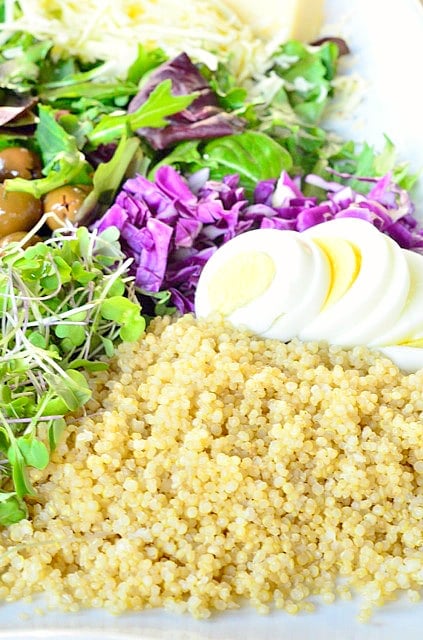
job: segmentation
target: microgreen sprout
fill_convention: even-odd
[[[69,225],[58,230],[48,240],[23,249],[29,237],[37,232],[39,224],[22,242],[10,244],[0,257],[0,525],[7,526],[27,516],[25,496],[36,496],[28,472],[28,468],[45,469],[65,427],[64,415],[81,407],[90,399],[91,391],[83,372],[107,369],[106,357],[113,355],[114,347],[120,340],[135,341],[145,329],[145,322],[128,273],[130,263],[121,252],[116,229],[112,228],[101,234]]]

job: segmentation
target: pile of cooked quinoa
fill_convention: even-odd
[[[31,518],[3,530],[0,535],[0,599],[13,600],[46,591],[49,605],[75,611],[81,606],[104,607],[114,612],[160,607],[205,618],[214,610],[236,608],[245,598],[262,613],[274,607],[293,613],[312,610],[315,602],[331,603],[336,597],[348,598],[357,591],[363,597],[362,619],[375,607],[406,591],[411,600],[418,600],[423,577],[423,372],[405,376],[387,359],[362,347],[348,351],[324,345],[260,340],[216,320],[199,322],[186,315],[178,320],[156,319],[140,342],[121,346],[109,372],[92,374],[93,397],[86,416],[74,417],[48,469],[37,475],[39,502],[31,506]]]

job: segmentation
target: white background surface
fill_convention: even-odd
[[[353,114],[349,113],[346,118],[338,117],[331,121],[333,128],[346,137],[373,143],[381,149],[384,143],[384,134],[388,135],[397,147],[401,160],[408,160],[413,171],[421,171],[423,167],[423,4],[418,0],[327,0],[327,26],[325,32],[330,33],[330,25],[340,29],[350,45],[352,55],[347,64],[352,72],[358,72],[363,84],[364,92],[362,100]],[[416,197],[419,207],[420,217],[423,221],[423,177],[422,173]]]
[[[359,605],[358,601],[319,607],[316,613],[292,617],[282,612],[262,617],[248,609],[212,617],[210,621],[195,621],[189,617],[175,616],[161,612],[146,612],[115,617],[103,611],[88,611],[77,614],[47,613],[41,617],[29,604],[13,604],[0,606],[0,640],[15,638],[52,639],[68,638],[88,640],[120,640],[124,638],[137,638],[144,640],[397,640],[421,640],[423,636],[423,605],[410,605],[404,601],[378,610],[371,622],[365,625],[356,622]],[[352,115],[334,120],[336,128],[346,136],[375,143],[378,147],[383,147],[383,133],[387,133],[398,147],[401,159],[410,161],[415,171],[423,167],[423,76],[421,68],[423,61],[423,9],[417,0],[327,0],[327,24],[334,24],[346,36],[354,55],[353,70],[360,72],[366,87],[365,98]],[[423,219],[423,188],[420,187],[418,198],[421,219]],[[41,599],[35,605],[42,608],[43,604]]]

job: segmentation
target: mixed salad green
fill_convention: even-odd
[[[369,146],[341,140],[320,126],[325,108],[333,95],[339,55],[346,52],[345,42],[329,39],[312,46],[295,41],[283,43],[269,61],[267,73],[240,85],[224,60],[214,70],[189,58],[184,52],[169,60],[161,49],[147,50],[140,42],[137,55],[123,79],[110,80],[101,60],[89,65],[72,56],[55,59],[52,41],[39,42],[31,34],[18,32],[0,45],[0,170],[3,150],[23,147],[40,159],[41,175],[4,173],[3,198],[22,193],[40,203],[40,219],[34,229],[22,228],[23,236],[3,249],[0,258],[1,377],[0,386],[0,525],[12,524],[27,515],[25,499],[35,495],[26,469],[46,467],[65,424],[63,417],[86,403],[91,395],[83,372],[105,366],[119,340],[137,340],[151,314],[192,311],[193,299],[201,269],[217,247],[245,230],[262,227],[300,230],[336,216],[364,217],[408,248],[423,247],[423,236],[413,216],[413,205],[408,193],[415,179],[403,165],[396,165],[393,144],[387,139],[385,150],[379,155]],[[82,200],[72,209],[63,188],[77,189]],[[51,233],[51,219],[59,215],[61,230]],[[37,231],[45,241],[26,246]],[[57,208],[50,209],[50,195],[61,199]]]

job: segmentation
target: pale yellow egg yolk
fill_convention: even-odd
[[[348,241],[341,238],[328,237],[326,238],[314,238],[313,241],[323,250],[329,261],[331,273],[331,282],[323,308],[326,308],[338,301],[348,290],[355,280],[360,270],[361,262],[361,256],[357,247]]]
[[[264,293],[272,283],[276,272],[275,264],[270,256],[263,252],[255,252],[251,251],[239,254],[225,262],[215,273],[208,286],[209,301],[213,310],[227,316],[237,309],[241,308]]]

